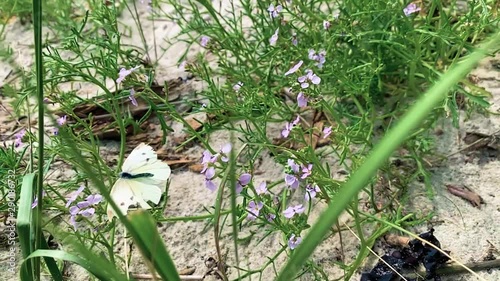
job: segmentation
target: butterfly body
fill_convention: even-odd
[[[151,207],[147,202],[148,200],[157,205],[166,188],[166,184],[171,173],[170,167],[165,163],[157,159],[157,155],[151,146],[141,143],[133,150],[124,162],[122,167],[122,171],[112,189],[110,194],[111,198],[118,206],[122,214],[126,215],[128,208],[132,205],[138,205],[144,209],[150,209]],[[110,220],[116,215],[112,208],[108,203],[107,213]]]
[[[135,175],[125,172],[121,172],[119,175],[120,178],[125,179],[135,179],[143,177],[152,177],[155,176],[151,173],[147,173],[135,174]]]

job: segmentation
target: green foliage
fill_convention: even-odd
[[[212,1],[152,1],[149,14],[140,16],[137,1],[35,1],[34,11],[30,1],[0,1],[3,22],[16,17],[29,20],[34,15],[36,64],[32,70],[15,68],[22,80],[3,87],[3,94],[11,98],[15,116],[38,113],[38,120],[59,118],[47,109],[44,98],[55,104],[75,122],[56,126],[58,134],[29,130],[23,148],[0,148],[0,182],[4,188],[11,180],[21,197],[17,216],[24,261],[21,273],[23,280],[38,280],[44,264],[54,280],[61,280],[60,269],[53,259],[74,262],[100,280],[125,280],[127,259],[114,251],[117,225],[123,225],[144,257],[144,261],[165,280],[179,280],[176,268],[150,216],[144,212],[135,213],[108,224],[103,204],[95,205],[95,217],[78,217],[79,229],[71,225],[67,194],[82,185],[88,187],[78,198],[98,193],[116,209],[116,204],[110,200],[109,190],[125,157],[127,130],[141,131],[140,125],[152,115],[159,119],[165,143],[169,135],[165,115],[184,124],[190,138],[178,147],[197,140],[213,156],[205,168],[214,168],[213,179],[220,178],[216,200],[205,216],[182,217],[154,216],[158,222],[194,221],[205,220],[207,228],[213,228],[217,246],[217,259],[224,262],[219,246],[224,228],[231,226],[238,277],[273,279],[261,274],[272,266],[278,280],[292,280],[304,274],[310,274],[319,280],[329,279],[324,270],[308,258],[326,236],[337,234],[331,229],[343,211],[355,221],[350,226],[360,239],[359,254],[353,259],[337,263],[345,270],[345,280],[350,279],[363,262],[377,238],[394,228],[411,228],[429,218],[403,214],[405,204],[377,206],[374,189],[380,176],[394,183],[395,198],[404,202],[408,185],[420,178],[425,184],[430,197],[433,193],[425,160],[435,153],[433,139],[429,133],[437,121],[447,115],[457,127],[459,113],[465,104],[466,112],[487,112],[489,93],[463,79],[475,63],[498,44],[498,21],[491,8],[493,1],[469,1],[466,9],[460,9],[454,1],[423,1],[422,12],[408,16],[403,15],[404,4],[397,1],[367,0],[282,2],[283,9],[273,18],[267,8],[276,2],[243,0],[221,8],[212,5]],[[195,98],[187,98],[181,101],[211,117],[198,131],[184,119],[186,113],[180,112],[154,89],[155,69],[162,57],[169,54],[169,48],[158,54],[159,42],[148,42],[141,24],[143,20],[175,22],[181,31],[175,38],[165,39],[167,45],[183,42],[188,45],[179,62],[187,60],[185,69],[207,85]],[[254,175],[256,164],[264,153],[270,153],[288,176],[302,177],[298,189],[305,194],[317,185],[316,198],[304,203],[304,210],[289,218],[284,215],[295,193],[287,180],[280,178],[267,184],[267,192],[261,192],[259,184],[251,180],[243,185],[243,175]],[[92,129],[96,116],[78,116],[73,109],[82,102],[97,106],[110,117],[110,127],[118,131],[121,144],[116,168],[108,166],[100,154],[100,141]],[[282,238],[280,250],[269,252],[266,262],[259,268],[239,267],[239,249],[254,239],[261,241],[278,232]],[[218,130],[228,130],[245,144],[238,151],[224,152],[209,145],[209,135]],[[121,39],[131,28],[122,26],[120,16],[125,9],[130,12],[140,32],[142,46],[126,46]],[[63,160],[76,174],[64,182],[47,182],[54,159]],[[130,117],[129,99],[134,88],[150,108],[140,121]],[[325,135],[311,116],[318,117],[332,132],[325,147],[316,149],[309,144]],[[101,95],[92,99],[79,96],[75,90],[63,86],[70,83],[92,87]],[[315,225],[310,225],[310,215],[318,200],[330,205]],[[49,250],[43,231],[70,245],[63,250]],[[289,135],[276,140],[268,128],[287,122]],[[340,180],[325,159],[335,159],[348,175],[346,180]],[[308,87],[302,84],[308,68],[322,80],[318,84],[311,77]],[[241,237],[239,230],[255,224],[260,232]],[[355,198],[360,191],[369,197],[365,210]],[[282,255],[288,256],[286,266],[276,269],[275,262]],[[116,82],[122,67],[132,72],[120,83]],[[307,108],[298,105],[299,91],[309,99]],[[388,160],[390,156],[407,164],[404,170]],[[491,33],[492,37],[485,49],[475,49]],[[294,237],[304,239],[294,250],[289,245]],[[25,175],[22,190],[18,183],[26,172],[37,167],[36,178],[32,172]],[[0,55],[7,58],[14,52],[7,46]],[[294,73],[284,74],[301,61],[302,65]],[[30,208],[35,197],[39,199],[38,208]],[[1,188],[2,199],[7,197],[9,190]],[[8,211],[8,205],[1,202],[0,211]],[[38,101],[35,107],[27,101],[35,97]],[[298,115],[303,122],[290,125]],[[312,167],[311,173],[305,176],[309,163]],[[51,31],[47,38],[42,27]],[[209,42],[200,48],[202,38]],[[374,216],[381,217],[385,223],[375,220]],[[296,172],[290,160],[300,168]],[[24,153],[33,148],[28,158]],[[220,275],[226,276],[219,264]]]

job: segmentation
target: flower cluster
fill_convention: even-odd
[[[56,120],[58,126],[60,127],[64,125],[65,123],[66,125],[67,120],[67,116],[65,115],[61,117]],[[59,129],[58,127],[54,127],[53,129],[53,133],[54,135],[58,135],[59,133]]]
[[[116,81],[117,84],[121,84],[125,78],[131,74],[141,66],[137,66],[130,69],[122,68],[121,68],[118,74],[118,79],[117,77]]]
[[[201,173],[205,175],[205,185],[210,191],[215,191],[217,188],[215,184],[212,180],[215,175],[215,163],[219,161],[226,162],[226,164],[229,160],[229,153],[231,150],[231,144],[227,144],[219,148],[219,152],[213,155],[210,151],[206,150],[203,153],[202,159],[201,163],[203,166]],[[240,183],[244,183],[243,179]],[[246,184],[242,184],[244,185],[248,184],[248,181]]]
[[[285,138],[287,138],[294,127],[299,123],[300,119],[300,118],[298,115],[295,120],[286,124],[285,127],[286,128],[282,130],[282,136]]]
[[[66,205],[67,209],[69,206],[70,219],[70,223],[74,228],[76,232],[77,228],[77,216],[80,215],[84,217],[89,218],[95,214],[95,208],[93,207],[102,201],[102,196],[99,194],[92,194],[87,197],[84,201],[79,201],[74,205],[70,207],[71,204],[75,201],[85,188],[85,186],[81,185],[78,190],[74,191],[68,199]]]
[[[315,85],[319,85],[321,82],[321,78],[314,73],[311,69],[305,70],[305,75],[299,76],[297,79],[300,85],[300,89],[305,89],[309,88],[311,84]],[[325,61],[326,52],[323,50],[317,52],[310,48],[308,57],[312,60],[317,61],[316,65],[318,68],[322,68]],[[299,108],[306,107],[309,99],[306,93],[300,91],[297,95],[297,103]],[[287,76],[293,74],[299,70],[303,63],[303,61],[301,60],[287,71],[283,76]]]
[[[300,237],[295,236],[295,234],[292,234],[288,241],[288,244],[289,248],[293,250],[294,249],[302,242],[302,238]]]
[[[288,159],[286,168],[285,169],[285,184],[291,189],[298,189],[302,181],[310,181],[306,180],[313,174],[313,164],[309,163],[310,164],[301,165],[297,164],[293,159]],[[299,205],[290,206],[283,211],[283,216],[288,219],[291,219],[300,214],[304,213],[305,209],[304,204],[297,204]],[[317,193],[321,191],[317,185],[312,183],[307,183],[305,187],[306,194],[305,195],[305,201],[309,201],[316,197]],[[292,251],[296,247],[301,243],[302,239],[294,234],[292,234],[288,241],[288,245]]]
[[[299,187],[300,181],[305,179],[311,175],[312,173],[313,164],[309,164],[306,166],[300,166],[292,159],[288,159],[287,166],[288,164],[287,171],[287,172],[285,176],[285,182],[288,187],[292,189],[296,189]]]
[[[320,69],[322,68],[326,60],[325,58],[326,54],[326,51],[324,50],[317,52],[315,50],[311,49],[309,51],[308,58],[317,62],[316,66]]]
[[[305,200],[307,201],[312,200],[310,199],[315,198],[317,193],[320,192],[320,191],[319,187],[315,184],[308,184],[306,185],[306,189]]]
[[[285,217],[289,219],[293,218],[296,214],[301,214],[305,211],[305,207],[301,204],[294,206],[292,206],[288,207],[283,213]]]
[[[316,85],[320,84],[321,80],[316,74],[314,74],[312,70],[308,69],[307,71],[306,69],[306,75],[298,77],[297,79],[301,86],[301,88],[305,89],[309,87],[311,85],[307,82],[310,82],[315,85]]]
[[[270,15],[271,18],[275,18],[279,16],[279,14],[282,10],[283,9],[282,5],[277,5],[276,7],[272,4],[270,4],[269,8],[268,6],[268,11]]]
[[[126,68],[121,68],[118,74],[118,78],[116,79],[116,83],[119,84],[121,84],[125,79],[125,78],[131,74],[141,66],[137,66],[127,70]],[[132,87],[129,91],[129,95],[128,97],[132,104],[133,105],[137,107],[138,105],[138,103],[135,97],[136,93],[134,89]],[[149,7],[150,7],[149,3],[148,6]]]

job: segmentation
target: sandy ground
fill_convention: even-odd
[[[416,183],[413,188],[415,198],[409,208],[426,212],[435,212],[432,225],[444,249],[451,251],[452,256],[464,263],[483,260],[491,244],[500,250],[500,197],[497,192],[500,181],[500,164],[498,157],[490,158],[486,161],[461,153],[457,153],[432,169],[432,181],[437,195],[431,200],[425,196],[424,188]],[[209,257],[216,257],[213,231],[205,221],[166,223],[160,227],[161,234],[178,268],[196,267],[195,275],[201,275],[206,271],[205,260]],[[213,206],[216,194],[209,191],[204,187],[204,176],[185,169],[173,170],[169,191],[169,199],[166,210],[166,217],[203,215]],[[491,134],[500,130],[500,117],[493,115],[489,117],[475,115],[470,120],[462,121],[460,130],[452,128],[449,120],[443,120],[439,128],[444,132],[437,136],[439,152],[445,155],[458,151],[465,146],[462,140],[465,133],[471,131]],[[239,244],[240,267],[255,269],[266,263],[268,257],[277,253],[284,243],[283,237],[274,233],[260,241],[264,234],[261,229],[244,224],[239,237],[255,234],[248,244]],[[474,73],[479,79],[478,85],[493,93],[491,110],[500,114],[500,57],[485,59]],[[27,66],[32,63],[31,33],[16,20],[8,26],[7,41],[15,52],[14,60],[21,65]],[[326,239],[314,253],[313,260],[323,267],[331,280],[342,275],[341,269],[333,264],[341,257],[339,240],[336,235]],[[177,68],[178,55],[186,47],[179,44],[173,48],[162,58],[157,72],[158,80],[167,80],[188,75]],[[151,23],[146,20],[147,11],[142,7],[143,25],[149,43],[155,35],[159,45],[164,45],[161,39],[174,37],[179,28],[169,22],[157,22],[154,34]],[[273,181],[284,176],[283,168],[264,152],[257,168],[255,182]],[[485,202],[479,209],[446,191],[445,184],[466,185],[479,194]],[[344,254],[347,261],[354,259],[359,244],[355,237],[348,232],[343,232]],[[226,226],[221,238],[222,253],[227,254],[227,264],[234,264],[233,243],[230,234],[230,227]],[[3,128],[12,128],[14,123],[10,115],[0,108],[1,140],[12,139],[12,132]],[[148,273],[138,253],[134,250],[131,268],[135,273]],[[217,147],[229,141],[228,132],[216,132],[210,138],[212,147]],[[72,266],[69,280],[88,280],[82,269]],[[486,280],[500,280],[500,270],[490,270],[477,273]],[[13,67],[5,62],[0,62],[0,87]],[[194,146],[183,153],[192,158],[200,158],[203,148]],[[117,150],[117,142],[107,142],[103,153],[108,157]],[[270,265],[262,273],[261,280],[273,280],[275,273]],[[6,249],[0,249],[0,271],[5,272],[7,256]],[[317,203],[310,220],[312,224],[324,208],[323,203]],[[278,124],[269,128],[269,136],[278,137],[283,124]],[[443,280],[476,280],[471,275],[444,277]],[[122,22],[133,29],[135,25],[130,17],[123,15]],[[133,32],[133,38],[124,38],[125,43],[140,42],[137,32]],[[283,253],[275,261],[277,271],[286,259]],[[0,280],[16,280],[17,276],[1,273]],[[428,225],[411,230],[417,233],[427,231]],[[79,92],[83,97],[94,89],[83,88]],[[231,267],[229,274],[231,278],[237,277],[237,270]],[[179,134],[183,125],[171,123]],[[192,81],[194,88],[201,88],[200,82]],[[301,280],[314,280],[312,276],[304,275]],[[6,99],[0,96],[0,101],[8,108]],[[334,159],[326,159],[333,164],[332,169],[336,168]],[[351,280],[359,280],[359,276],[354,276]],[[70,176],[62,170],[61,175]],[[258,274],[251,277],[258,280]]]

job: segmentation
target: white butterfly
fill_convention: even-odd
[[[133,150],[124,162],[122,168],[122,172],[119,174],[119,178],[114,185],[110,194],[111,199],[117,204],[122,214],[126,214],[128,209],[131,205],[135,205],[139,204],[141,208],[148,209],[152,207],[145,201],[150,201],[156,204],[160,201],[161,196],[165,191],[167,181],[171,174],[171,170],[168,164],[157,159],[157,155],[151,146],[141,143]],[[107,211],[108,219],[111,220],[116,214],[108,203]]]

